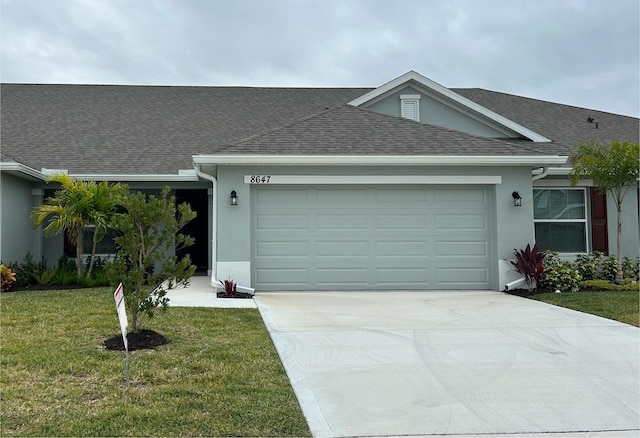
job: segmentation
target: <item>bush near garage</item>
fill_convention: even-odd
[[[579,283],[582,278],[576,267],[575,263],[570,261],[561,259],[558,252],[547,251],[543,261],[544,269],[540,284],[541,288],[553,291],[559,290],[562,292],[577,292],[581,289]]]

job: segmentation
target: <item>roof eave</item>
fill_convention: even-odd
[[[332,166],[446,166],[482,166],[486,165],[497,166],[539,166],[562,165],[566,163],[568,156],[550,155],[513,156],[495,155],[476,156],[462,155],[458,156],[444,155],[310,155],[254,155],[244,154],[212,155],[202,154],[192,156],[194,163],[198,164],[219,165],[301,165]]]
[[[24,179],[32,181],[43,181],[48,177],[44,174],[32,168],[20,163],[16,162],[0,162],[0,171],[8,173],[18,177]]]

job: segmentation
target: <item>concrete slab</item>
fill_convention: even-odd
[[[190,284],[187,288],[180,286],[171,290],[167,294],[169,301],[169,306],[174,307],[203,307],[226,308],[256,308],[256,302],[252,299],[218,298],[216,292],[210,283],[211,279],[207,276],[195,276],[190,279]]]
[[[640,329],[625,324],[497,292],[344,292],[258,293],[255,300],[283,362],[314,437],[459,435],[467,437],[477,435],[560,436],[640,436]]]

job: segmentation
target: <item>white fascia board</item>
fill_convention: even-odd
[[[567,156],[551,155],[525,156],[455,156],[435,155],[431,156],[419,155],[193,155],[193,161],[197,164],[230,165],[280,165],[355,166],[445,166],[449,165],[460,166],[481,166],[485,165],[498,166],[531,166],[562,165],[567,161]]]
[[[491,185],[502,184],[502,177],[498,175],[368,175],[260,175],[256,181],[256,175],[244,175],[244,183],[254,185],[276,185],[280,184],[289,185],[347,185],[352,184],[363,185],[361,184],[371,185],[375,184],[382,185],[423,185],[427,184],[432,185],[438,184],[453,185]]]
[[[0,162],[0,171],[19,174],[24,177],[25,175],[29,179],[33,179],[45,181],[47,177],[45,174],[23,164],[16,162]]]
[[[71,177],[77,179],[85,181],[102,181],[125,182],[187,182],[200,181],[195,172],[192,174],[112,174],[70,174]]]
[[[360,106],[412,80],[429,89],[440,94],[464,107],[468,108],[497,123],[529,139],[534,142],[551,142],[551,140],[484,107],[413,71],[409,72],[347,103],[353,106]]]

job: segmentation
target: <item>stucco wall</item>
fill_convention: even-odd
[[[502,138],[506,135],[498,131],[475,119],[460,112],[460,110],[453,108],[411,87],[406,87],[401,90],[387,96],[367,106],[367,109],[389,115],[400,117],[401,113],[401,105],[400,96],[420,94],[419,106],[420,118],[422,122],[475,135],[496,138]]]
[[[31,253],[37,262],[41,257],[41,236],[39,230],[33,230],[29,217],[31,211],[34,205],[34,198],[39,199],[38,192],[31,194],[36,184],[2,172],[0,178],[0,260],[6,263],[22,260],[27,252]]]

